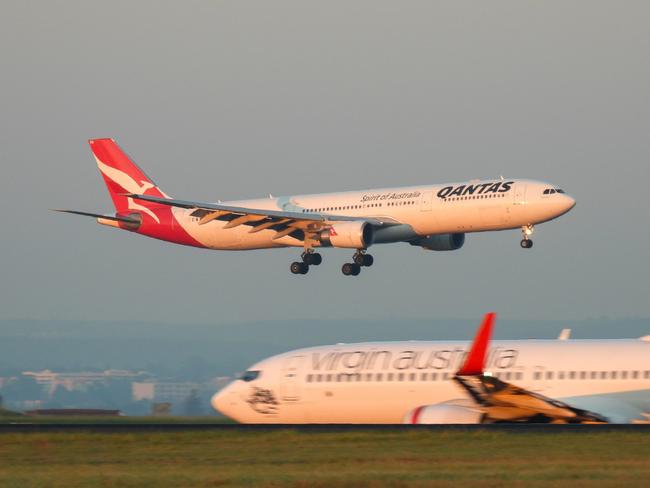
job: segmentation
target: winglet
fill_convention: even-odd
[[[489,343],[491,338],[494,322],[496,317],[496,313],[492,312],[486,314],[481,325],[478,330],[464,363],[456,374],[459,376],[475,376],[482,375],[483,371]]]

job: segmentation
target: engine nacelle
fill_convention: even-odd
[[[142,223],[142,216],[139,212],[135,212],[127,215],[122,215],[116,214],[116,218],[124,219],[122,220],[117,220],[107,219],[103,217],[97,217],[97,223],[103,225],[110,226],[122,229],[133,231],[137,231]]]
[[[418,246],[428,250],[443,251],[455,250],[459,249],[464,245],[465,239],[465,233],[454,233],[452,234],[441,234],[424,237],[411,241],[410,242],[411,245]]]
[[[374,232],[373,227],[366,222],[354,221],[349,222],[338,222],[334,224],[329,228],[321,232],[320,239],[322,245],[343,248],[365,249],[373,243]]]
[[[403,419],[403,423],[408,424],[480,424],[484,414],[478,409],[460,405],[450,404],[439,404],[433,405],[420,406],[408,412]]]

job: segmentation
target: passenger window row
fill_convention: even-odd
[[[302,209],[302,213],[313,213],[317,212],[338,211],[350,210],[366,208],[377,208],[385,206],[383,203],[367,203],[369,204],[357,205],[337,206],[317,208],[307,209]],[[386,203],[386,206],[390,206],[415,205],[416,201],[406,201],[390,202]]]
[[[416,372],[406,373],[402,372],[396,373],[339,373],[317,374],[307,374],[306,379],[307,382],[358,382],[362,381],[369,382],[396,381],[444,381],[453,378],[454,374],[447,372],[426,372],[414,373]],[[514,379],[521,380],[523,376],[523,372],[508,372],[496,374],[494,376],[502,375],[506,379]]]
[[[446,372],[434,372],[406,373],[402,372],[396,373],[332,373],[306,374],[306,382],[361,382],[404,381],[444,381],[453,378],[454,374]],[[632,371],[561,371],[557,372],[549,371],[544,372],[538,371],[533,372],[533,380],[545,380],[585,380],[608,379],[612,380],[641,379],[650,379],[650,370],[642,371],[636,370]],[[492,372],[491,376],[506,381],[516,381],[523,380],[523,372],[519,371]]]
[[[305,377],[307,382],[342,382],[365,381],[369,382],[392,381],[432,381],[449,379],[450,373],[428,373],[424,372],[422,373],[341,373],[319,374],[309,374]]]
[[[442,198],[440,199],[444,202],[464,200],[471,200],[491,198],[502,198],[506,196],[505,194],[488,194],[486,195],[471,195],[455,197],[450,197]]]
[[[631,371],[624,370],[622,371],[562,371],[556,372],[550,371],[546,371],[544,375],[540,371],[536,371],[533,376],[535,380],[541,380],[543,377],[548,380],[556,379],[561,380],[594,380],[598,379],[603,380],[607,379],[612,380],[616,380],[639,379],[643,376],[643,379],[650,379],[650,370],[642,371],[635,370]]]

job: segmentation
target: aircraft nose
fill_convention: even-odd
[[[563,199],[562,200],[563,212],[567,212],[573,208],[576,204],[576,202],[574,198],[566,194],[562,195]]]
[[[230,416],[229,413],[232,409],[236,396],[234,395],[234,391],[232,385],[229,385],[224,388],[213,395],[211,399],[211,404],[214,409],[219,412],[227,416]]]
[[[223,393],[224,392],[220,391],[216,393],[211,397],[211,402],[210,402],[214,410],[221,412],[221,407],[224,401]]]

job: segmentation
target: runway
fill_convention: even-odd
[[[603,432],[633,432],[650,434],[650,424],[610,424],[588,425],[566,424],[499,424],[477,425],[433,425],[371,424],[356,425],[348,424],[245,424],[191,423],[21,423],[0,424],[0,433],[86,432],[110,433],[183,432],[210,431],[247,432],[264,432],[290,430],[306,433],[323,433],[383,431],[478,432],[494,432],[556,434],[591,434]]]

